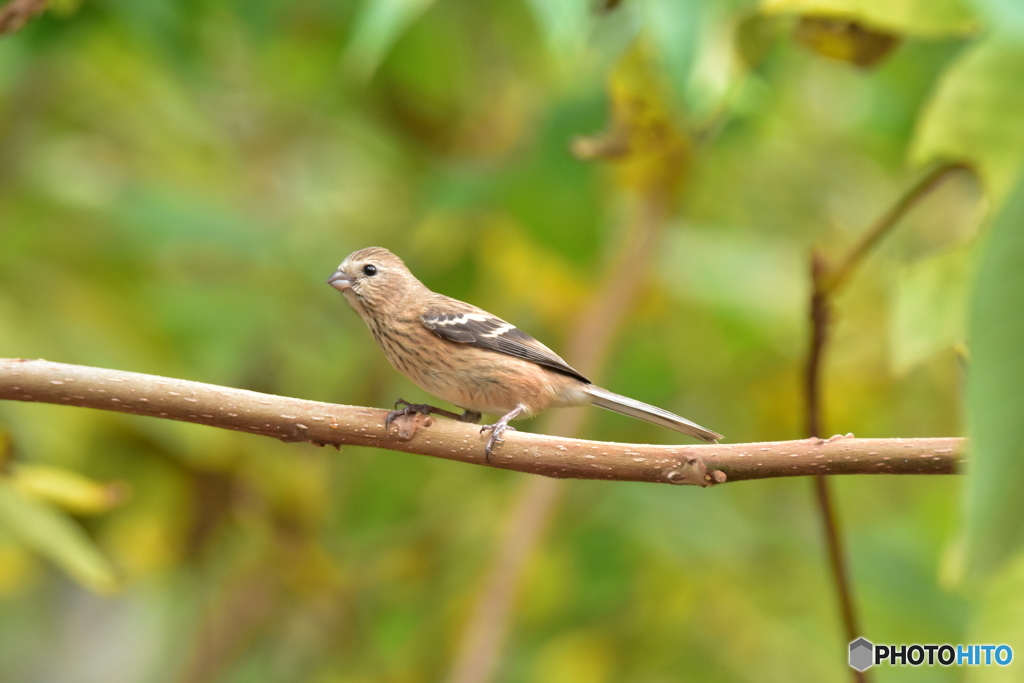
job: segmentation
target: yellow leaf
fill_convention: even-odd
[[[871,67],[883,60],[899,44],[900,39],[897,35],[879,30],[869,28],[859,22],[834,17],[806,15],[800,18],[794,32],[794,37],[800,42],[823,56],[842,61],[849,62],[861,67]]]
[[[0,524],[7,528],[13,536],[23,543],[59,566],[78,582],[97,593],[112,594],[118,587],[118,581],[113,567],[82,529],[71,519],[38,500],[25,496],[6,480],[0,480]]]
[[[20,464],[15,467],[10,482],[20,492],[26,496],[52,503],[67,511],[78,514],[96,514],[105,512],[125,501],[129,492],[127,484],[118,482],[104,484],[96,482],[78,473],[62,468],[40,465],[30,465]]]

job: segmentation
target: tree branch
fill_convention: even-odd
[[[836,293],[847,281],[875,247],[895,226],[904,217],[924,198],[940,185],[951,175],[960,171],[971,172],[971,167],[963,163],[949,163],[936,167],[905,193],[867,230],[861,238],[834,267],[830,268],[823,262],[814,283],[816,291],[826,296]]]
[[[843,288],[870,253],[920,201],[952,174],[969,168],[965,164],[953,163],[936,167],[898,199],[862,236],[837,264],[832,267],[818,251],[811,251],[810,335],[804,379],[807,434],[811,437],[825,433],[822,399],[822,366],[830,335],[832,319],[832,303],[836,294]],[[855,606],[844,545],[828,480],[817,475],[814,479],[815,496],[825,533],[829,557],[840,608],[846,641],[851,642],[862,634]],[[869,673],[851,669],[852,680],[861,683],[869,680]]]
[[[49,0],[13,0],[0,9],[0,35],[10,34],[19,30],[32,18],[46,9]]]
[[[383,427],[387,411],[302,400],[178,379],[38,360],[0,359],[0,399],[78,406],[183,421],[296,442],[335,446],[352,445],[376,447],[484,465],[484,438],[477,427],[456,421],[417,416],[393,422],[390,433]],[[962,462],[965,440],[958,438],[882,439],[856,439],[851,436],[793,441],[714,445],[648,445],[590,441],[527,433],[511,433],[492,459],[492,466],[557,478],[596,479],[710,486],[724,482],[818,474],[952,474]]]
[[[534,477],[527,479],[509,517],[495,553],[494,562],[463,631],[448,683],[487,683],[493,680],[512,617],[514,604],[529,560],[537,551],[549,522],[565,488],[565,481]],[[659,182],[636,199],[623,242],[613,251],[615,257],[576,323],[566,346],[566,356],[585,376],[600,379],[614,340],[635,305],[636,298],[649,276],[648,270],[635,268],[635,263],[649,263],[653,260],[669,204],[664,182]],[[547,413],[539,428],[546,433],[569,437],[579,437],[592,411],[560,411]],[[622,125],[599,139],[606,146],[616,140],[623,148],[620,160],[628,153],[628,126]],[[664,159],[662,176],[678,176],[685,155],[671,155]]]

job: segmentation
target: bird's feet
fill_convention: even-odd
[[[480,428],[480,433],[482,434],[487,431],[491,431],[491,435],[485,447],[485,458],[486,462],[490,463],[490,456],[495,445],[505,440],[501,436],[506,430],[516,431],[516,428],[506,424],[502,424],[501,420],[498,422],[492,425],[485,425]]]
[[[389,412],[385,420],[385,427],[389,428],[392,422],[398,418],[418,414],[428,415],[433,414],[444,414],[448,412],[436,407],[425,404],[412,404],[400,398],[395,402],[395,410]],[[459,417],[453,413],[448,413],[451,417]]]
[[[412,404],[400,398],[395,403],[395,410],[391,411],[386,418],[385,423],[386,428],[389,428],[391,423],[397,418],[411,415],[416,413],[426,415],[434,414],[465,422],[478,423],[481,418],[481,413],[467,410],[460,415],[456,413],[426,404]],[[400,409],[399,406],[405,406]]]
[[[490,464],[490,456],[496,444],[503,441],[502,434],[507,430],[517,431],[514,427],[509,426],[508,422],[524,412],[526,408],[522,404],[518,406],[505,415],[492,425],[485,425],[480,428],[480,434],[490,430],[491,434],[485,447],[485,461]]]
[[[398,399],[395,404],[395,409],[389,412],[385,419],[385,426],[386,430],[390,428],[391,423],[398,418],[408,416],[414,413],[423,411],[417,411],[416,408],[421,407],[429,408],[429,406],[415,406],[407,402],[402,399]],[[400,410],[399,405],[405,405]],[[426,414],[430,414],[428,410]]]

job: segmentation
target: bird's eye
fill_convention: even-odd
[[[365,276],[371,276],[376,275],[378,271],[377,267],[371,264],[363,265],[362,271]]]

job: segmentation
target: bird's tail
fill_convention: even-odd
[[[716,433],[670,412],[624,396],[619,395],[594,385],[587,385],[585,389],[594,405],[671,429],[714,444],[723,437]]]

